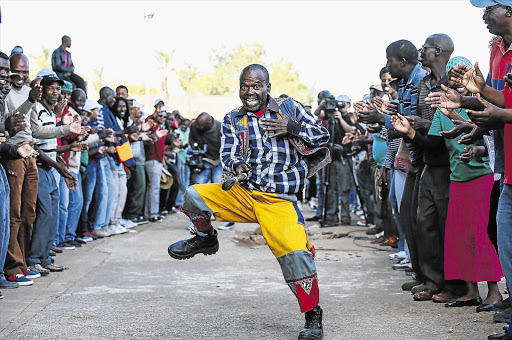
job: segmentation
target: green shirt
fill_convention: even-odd
[[[461,182],[466,182],[488,174],[492,173],[489,164],[489,160],[488,156],[480,157],[476,157],[468,163],[464,163],[459,158],[460,155],[465,152],[466,145],[457,143],[463,135],[461,135],[453,139],[449,139],[445,138],[444,141],[449,153],[450,159],[450,168],[451,172],[450,177],[450,181]],[[435,113],[428,135],[439,136],[441,131],[449,131],[455,127],[455,124],[438,109]],[[466,113],[465,109],[457,109],[456,112],[465,119],[469,119]],[[479,146],[485,145],[483,140],[480,140],[472,145]]]

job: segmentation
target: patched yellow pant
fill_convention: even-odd
[[[304,219],[296,204],[281,198],[276,194],[246,189],[238,183],[228,191],[223,191],[220,184],[199,184],[188,188],[185,194],[185,202],[181,211],[188,215],[199,231],[207,231],[210,227],[210,215],[214,216],[216,220],[243,223],[259,223],[264,237],[269,247],[280,264],[286,281],[298,299],[302,311],[309,311],[318,304],[319,296],[316,269],[314,261],[314,248],[308,239],[304,226]]]

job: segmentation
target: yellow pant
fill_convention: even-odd
[[[314,247],[309,241],[304,228],[304,219],[300,211],[295,204],[279,197],[275,194],[267,193],[246,189],[238,183],[228,191],[223,191],[220,184],[205,184],[195,185],[187,189],[182,211],[190,217],[192,221],[200,231],[208,231],[210,224],[210,216],[214,215],[217,221],[224,221],[246,223],[259,223],[264,237],[269,247],[280,264],[286,281],[298,299],[302,311],[307,311],[315,307],[318,303],[319,298],[316,268],[314,261]]]

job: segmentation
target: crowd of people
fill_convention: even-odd
[[[314,117],[329,133],[328,149],[331,161],[302,185],[279,177],[278,184],[293,192],[298,210],[306,203],[317,211],[305,221],[318,221],[322,227],[357,224],[368,227],[366,234],[375,236],[374,244],[396,248],[389,256],[393,269],[404,271],[413,278],[401,286],[404,291],[411,291],[414,300],[444,303],[447,308],[474,306],[477,312],[499,311],[493,317],[495,322],[509,322],[512,312],[509,298],[504,299],[497,285],[503,277],[512,282],[512,250],[510,246],[512,203],[512,98],[512,73],[508,74],[512,59],[512,0],[471,0],[472,5],[485,8],[483,18],[492,34],[489,76],[485,78],[477,65],[464,57],[453,57],[454,43],[448,35],[439,33],[428,36],[419,49],[409,40],[394,41],[385,50],[387,62],[363,99],[355,103],[346,95],[335,96],[325,89],[318,94],[318,107],[304,104],[304,117]],[[239,163],[227,164],[221,156],[222,149],[242,147],[225,137],[230,125],[236,126],[236,116],[221,123],[205,112],[190,120],[167,108],[163,99],[155,99],[153,113],[144,117],[141,107],[129,94],[125,86],[100,88],[98,101],[89,100],[83,79],[75,73],[70,53],[71,39],[64,35],[61,46],[52,55],[52,70],[43,69],[30,81],[29,60],[18,45],[9,56],[0,52],[0,270],[0,288],[7,289],[32,285],[37,277],[66,269],[54,262],[57,254],[80,247],[97,239],[125,233],[139,224],[162,221],[164,215],[176,213],[186,201],[186,191],[192,184],[221,183],[224,168],[238,168]],[[191,205],[185,212],[192,219],[188,229],[202,237],[214,234],[210,221],[201,221]],[[192,253],[182,253],[183,243],[170,246],[169,254],[176,258],[190,258]],[[490,335],[488,339],[512,339],[512,328],[501,334]],[[268,83],[268,71],[257,68],[244,71],[262,73],[262,84]],[[487,295],[481,298],[478,282],[487,282]],[[243,95],[241,74],[241,99],[247,107],[252,102]],[[232,229],[234,222],[223,222],[220,229]],[[276,103],[286,103],[289,96],[282,94]],[[254,123],[266,113],[255,111]],[[254,154],[256,164],[267,156]],[[293,135],[294,125],[283,132]],[[301,190],[290,190],[293,184]]]

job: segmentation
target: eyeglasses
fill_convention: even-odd
[[[420,52],[422,50],[427,50],[425,49],[431,48],[440,49],[438,50],[443,51],[442,48],[441,48],[437,46],[422,45],[421,49],[420,48]]]

